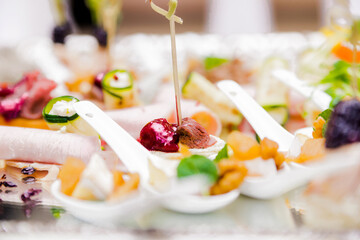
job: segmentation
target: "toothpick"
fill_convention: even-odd
[[[173,74],[173,79],[175,92],[176,110],[177,124],[181,126],[182,116],[181,109],[180,94],[180,90],[178,78],[177,55],[176,52],[175,29],[175,21],[173,15],[170,19],[170,25],[171,45],[172,58]]]

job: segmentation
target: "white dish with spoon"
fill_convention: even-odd
[[[256,198],[265,199],[275,198],[293,189],[305,184],[317,176],[324,174],[329,174],[342,168],[348,167],[359,162],[357,158],[354,157],[345,162],[335,161],[328,161],[328,156],[326,156],[326,161],[321,161],[314,163],[301,165],[296,163],[284,164],[283,168],[276,173],[278,174],[268,177],[255,177],[247,178],[242,185],[241,190],[242,194]],[[288,151],[291,145],[294,140],[294,136],[287,131],[281,126],[249,95],[245,92],[239,84],[231,80],[222,80],[216,85],[229,97],[252,126],[261,139],[266,137],[279,143],[279,151]],[[298,131],[307,135],[312,129],[306,128]]]
[[[322,91],[314,87],[308,86],[308,84],[303,81],[300,80],[296,75],[296,74],[288,70],[282,69],[277,69],[272,72],[272,75],[277,79],[306,98],[311,100],[314,104],[318,106],[321,111],[323,111],[329,108],[329,105],[332,99],[329,95]]]
[[[164,207],[178,212],[189,213],[204,213],[213,211],[229,204],[239,196],[240,191],[237,189],[225,194],[213,196],[204,196],[198,195],[202,186],[201,181],[197,182],[195,181],[182,184],[178,181],[174,180],[178,162],[175,160],[168,160],[162,159],[152,154],[110,118],[101,110],[91,102],[84,101],[74,104],[76,112],[96,130],[109,145],[119,157],[130,172],[138,172],[141,179],[141,186],[146,192],[145,198],[151,199],[161,203]],[[57,192],[53,195],[68,208],[70,212],[80,209],[75,207],[79,204],[78,200],[62,196],[57,185],[53,185],[53,190]],[[149,168],[155,169],[157,175],[155,178],[160,179],[160,186],[162,181],[166,181],[171,186],[169,191],[160,192],[154,186],[148,183],[152,174]],[[91,208],[84,208],[89,212]],[[80,216],[77,211],[74,215]],[[133,199],[128,200],[133,202]]]

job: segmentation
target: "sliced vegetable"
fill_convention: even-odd
[[[185,98],[187,98],[199,101],[219,116],[220,120],[225,126],[232,125],[237,126],[242,121],[242,116],[233,103],[214,85],[208,80],[204,77],[198,73],[192,72],[185,83],[182,88],[182,93]]]
[[[177,176],[180,178],[186,177],[198,174],[202,174],[208,177],[209,181],[212,183],[216,182],[218,178],[218,171],[214,162],[203,156],[199,155],[192,155],[192,156],[184,158],[181,161],[177,168]]]
[[[76,98],[71,96],[61,96],[63,97],[52,98],[54,99],[50,100],[43,110],[43,116],[45,120],[49,123],[67,123],[70,121],[74,120],[80,116],[76,113],[72,114],[69,115],[70,111],[69,109],[70,105],[66,108],[66,106],[62,106],[65,107],[65,114],[60,115],[56,114],[51,114],[53,110],[55,104],[57,104],[66,102],[68,103],[73,102],[77,102],[80,100]]]
[[[84,120],[76,113],[73,107],[73,103],[79,102],[79,99],[71,96],[64,96],[58,97],[50,100],[43,110],[43,116],[48,125],[50,129],[55,130],[59,130],[65,127],[66,132],[83,134],[89,136],[98,136],[97,132]]]
[[[354,90],[351,85],[351,81],[352,77],[350,73],[351,73],[351,64],[344,61],[338,61],[333,65],[333,69],[318,83],[326,86],[325,92],[330,95],[333,99],[329,106],[333,107],[342,99],[346,96],[354,96]]]
[[[229,61],[229,60],[225,58],[211,57],[206,57],[204,60],[204,65],[206,70],[210,70],[223,64]]]
[[[137,104],[136,93],[133,84],[133,78],[129,72],[125,70],[114,70],[109,72],[104,76],[102,81],[102,85],[104,96],[104,101],[107,109],[113,109],[124,108],[133,106]]]

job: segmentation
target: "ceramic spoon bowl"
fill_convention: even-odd
[[[118,156],[130,172],[139,172],[141,179],[141,186],[152,196],[157,196],[157,199],[161,199],[162,204],[166,207],[172,210],[187,213],[201,213],[210,212],[225,206],[235,200],[240,193],[238,189],[225,194],[213,196],[206,196],[194,195],[199,192],[199,188],[195,184],[187,191],[177,191],[176,178],[176,168],[179,162],[175,160],[168,160],[160,158],[152,154],[115,122],[93,103],[86,101],[82,101],[74,104],[74,107],[77,113],[96,130]],[[156,168],[156,178],[160,177],[161,181],[168,181],[172,186],[171,193],[167,192],[158,192],[149,182],[151,173],[150,168]]]
[[[350,160],[345,162],[339,161],[328,161],[328,154],[325,161],[322,161],[316,164],[315,163],[303,165],[292,163],[289,165],[285,164],[284,168],[278,171],[277,174],[267,177],[254,177],[245,179],[241,189],[241,193],[255,198],[266,199],[277,197],[295,188],[305,184],[314,178],[322,174],[328,174],[356,163],[356,158]],[[283,128],[249,95],[245,92],[239,84],[231,80],[225,80],[218,83],[218,87],[230,98],[254,129],[261,139],[267,137],[277,142],[279,145],[279,151],[288,151],[291,144],[294,139],[293,135]],[[306,128],[298,131],[308,136],[312,129]]]

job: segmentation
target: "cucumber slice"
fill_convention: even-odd
[[[74,120],[80,116],[76,113],[71,116],[64,116],[54,115],[50,114],[51,111],[55,103],[56,103],[60,101],[64,101],[69,102],[74,101],[78,102],[80,100],[76,98],[71,96],[63,96],[55,98],[54,98],[48,102],[48,103],[44,108],[42,113],[43,117],[47,123],[66,123],[70,121]]]
[[[53,108],[54,104],[60,101],[72,102],[77,102],[80,100],[71,96],[64,96],[58,97],[50,100],[43,110],[43,116],[48,125],[50,129],[55,130],[59,130],[66,126],[66,132],[75,133],[91,136],[98,136],[97,132],[84,120],[76,113],[70,116],[64,116],[49,114]]]
[[[129,72],[125,70],[113,70],[104,75],[102,82],[102,87],[104,95],[104,102],[107,109],[113,109],[124,108],[133,106],[137,104],[136,92],[133,86],[133,78]]]
[[[233,103],[228,99],[224,93],[220,91],[217,87],[204,77],[198,73],[192,71],[189,75],[187,80],[182,88],[182,93],[183,97],[199,101],[211,110],[218,115],[221,121],[224,126],[233,125],[237,125],[242,121],[242,116]]]

